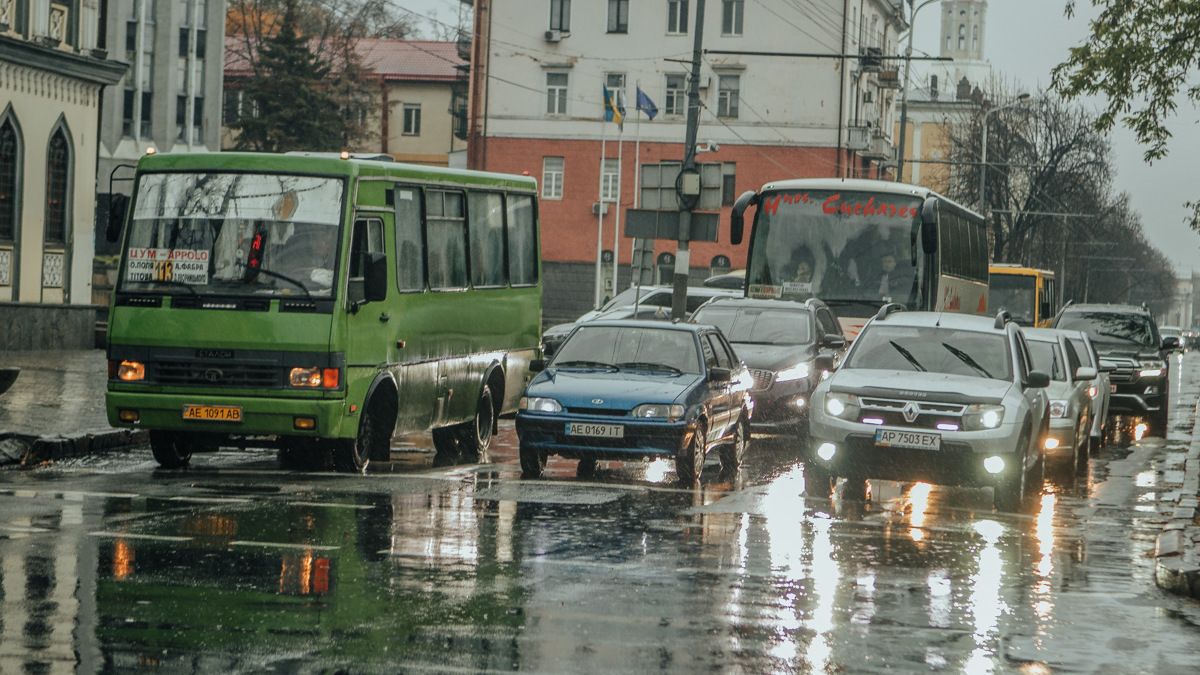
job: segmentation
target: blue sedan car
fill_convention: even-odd
[[[524,477],[541,477],[549,454],[580,460],[579,475],[590,475],[599,460],[639,460],[645,458],[674,458],[680,483],[691,486],[699,480],[708,449],[718,448],[724,472],[738,468],[749,442],[749,423],[753,405],[749,395],[751,376],[719,330],[711,326],[637,321],[596,321],[581,324],[572,332],[549,364],[534,363],[545,368],[530,383],[520,401],[516,422]]]

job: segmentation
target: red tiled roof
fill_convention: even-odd
[[[390,81],[452,81],[462,77],[456,66],[467,63],[458,57],[456,46],[454,42],[373,38],[363,38],[355,45],[365,67],[373,71],[378,76]],[[226,77],[246,77],[252,73],[245,57],[246,44],[242,36],[226,36],[226,47],[224,71]]]

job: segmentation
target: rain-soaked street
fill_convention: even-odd
[[[874,671],[1194,673],[1200,671],[1200,606],[1155,588],[1151,552],[1163,520],[1158,502],[1171,487],[1177,459],[1189,443],[1200,372],[1200,354],[1175,362],[1174,417],[1169,439],[1126,440],[1098,451],[1086,476],[1052,470],[1025,515],[993,512],[990,491],[875,482],[868,503],[803,498],[803,468],[790,442],[755,440],[742,475],[732,482],[707,476],[701,491],[678,490],[668,463],[603,466],[595,479],[577,480],[573,462],[552,459],[544,481],[520,480],[511,422],[506,423],[489,464],[433,467],[423,439],[395,447],[393,462],[360,476],[284,471],[270,451],[229,451],[197,456],[187,472],[158,471],[147,449],[67,461],[38,469],[0,472],[0,671],[222,672],[273,671],[540,672],[870,672]]]

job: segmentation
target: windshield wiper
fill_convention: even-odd
[[[927,369],[913,356],[911,352],[894,341],[889,341],[889,344],[898,352],[916,369],[921,372],[927,372]]]
[[[263,267],[254,268],[254,272],[260,273],[275,278],[283,280],[296,286],[302,290],[309,299],[315,299],[307,287],[299,281],[291,277]]]
[[[561,368],[565,367],[572,368],[590,368],[605,369],[615,371],[620,369],[612,364],[602,362],[585,360],[570,360],[559,363],[553,363],[554,367]]]
[[[958,348],[943,342],[942,346],[965,364],[983,375],[989,379],[995,379],[989,371],[983,367],[970,355]]]
[[[647,362],[638,362],[623,362],[618,364],[618,367],[623,369],[644,370],[658,370],[667,371],[677,375],[682,375],[682,370],[666,364]]]

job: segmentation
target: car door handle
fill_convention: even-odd
[[[379,321],[382,323],[386,323],[390,321],[390,313],[384,312],[379,315]]]

